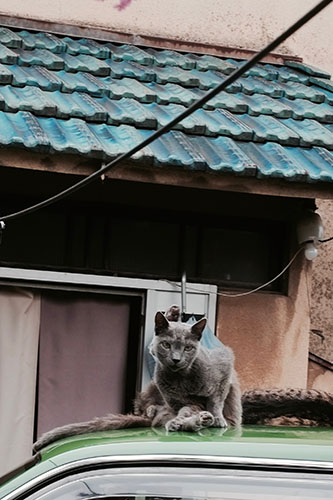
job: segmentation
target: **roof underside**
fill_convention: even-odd
[[[77,154],[108,160],[127,151],[198,99],[205,92],[213,88],[242,62],[208,55],[185,54],[169,50],[145,49],[134,46],[57,36],[45,32],[36,33],[0,27],[0,145],[47,153],[62,153]],[[291,60],[284,65],[258,64],[246,74],[169,132],[135,155],[134,160],[158,166],[169,165],[195,170],[203,170],[267,178],[277,177],[302,182],[333,182],[333,84],[327,73]]]

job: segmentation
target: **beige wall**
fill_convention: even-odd
[[[308,376],[308,387],[312,389],[321,390],[333,393],[333,371],[325,368],[312,361],[309,361]]]
[[[290,387],[305,388],[307,384],[307,375],[309,328],[309,304],[306,271],[309,265],[300,254],[294,263],[290,273],[290,285],[289,296],[276,295],[267,293],[258,293],[238,298],[229,298],[219,297],[218,337],[227,345],[233,348],[236,355],[236,368],[239,374],[242,389],[255,388],[274,388]]]
[[[316,4],[319,0],[181,0],[132,0],[126,9],[119,11],[115,7],[121,0],[32,0],[28,1],[18,0],[0,0],[0,13],[30,18],[73,24],[95,26],[137,34],[151,35],[244,48],[260,49],[296,20]],[[306,26],[284,43],[277,51],[303,57],[308,63],[316,65],[333,72],[333,53],[331,49],[333,41],[332,19],[333,15],[333,5],[330,5]]]
[[[316,354],[333,363],[333,241],[320,245],[318,258],[314,261],[312,280],[311,325],[311,329],[317,331],[320,335],[312,333],[310,339],[310,350]],[[325,238],[333,237],[333,201],[325,200],[317,200],[318,210],[322,218],[325,230]]]

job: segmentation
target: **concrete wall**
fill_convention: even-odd
[[[20,0],[0,0],[0,14],[17,15],[28,18],[82,25],[96,26],[130,33],[150,35],[258,50],[270,41],[316,4],[318,0],[238,0],[132,0],[125,9],[119,11],[116,7],[122,0],[32,0],[28,2]],[[333,5],[329,5],[325,10],[277,49],[278,52],[301,56],[309,63],[333,71],[333,53],[331,49],[333,41],[332,23]]]
[[[309,301],[306,275],[309,265],[300,254],[293,265],[290,272],[290,290],[288,296],[277,295],[266,293],[258,293],[238,298],[231,298],[219,297],[218,326],[218,336],[227,345],[233,348],[236,355],[236,368],[239,374],[242,389],[255,388],[281,388],[286,387],[305,388],[307,383],[308,348],[309,336]]]

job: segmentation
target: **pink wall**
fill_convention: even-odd
[[[238,372],[242,389],[260,388],[281,388],[286,387],[305,388],[307,384],[308,350],[310,321],[309,316],[309,306],[308,283],[306,277],[309,265],[300,253],[290,271],[289,296],[260,292],[240,298],[219,298],[218,323],[218,336],[224,343],[232,348],[236,356],[236,368]]]

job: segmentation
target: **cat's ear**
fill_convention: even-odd
[[[156,335],[160,335],[159,334],[167,329],[169,325],[169,323],[168,321],[162,312],[157,312],[155,316],[155,331]]]
[[[199,340],[201,339],[202,333],[206,325],[207,321],[206,317],[199,320],[199,321],[192,325],[191,329],[191,333]]]

